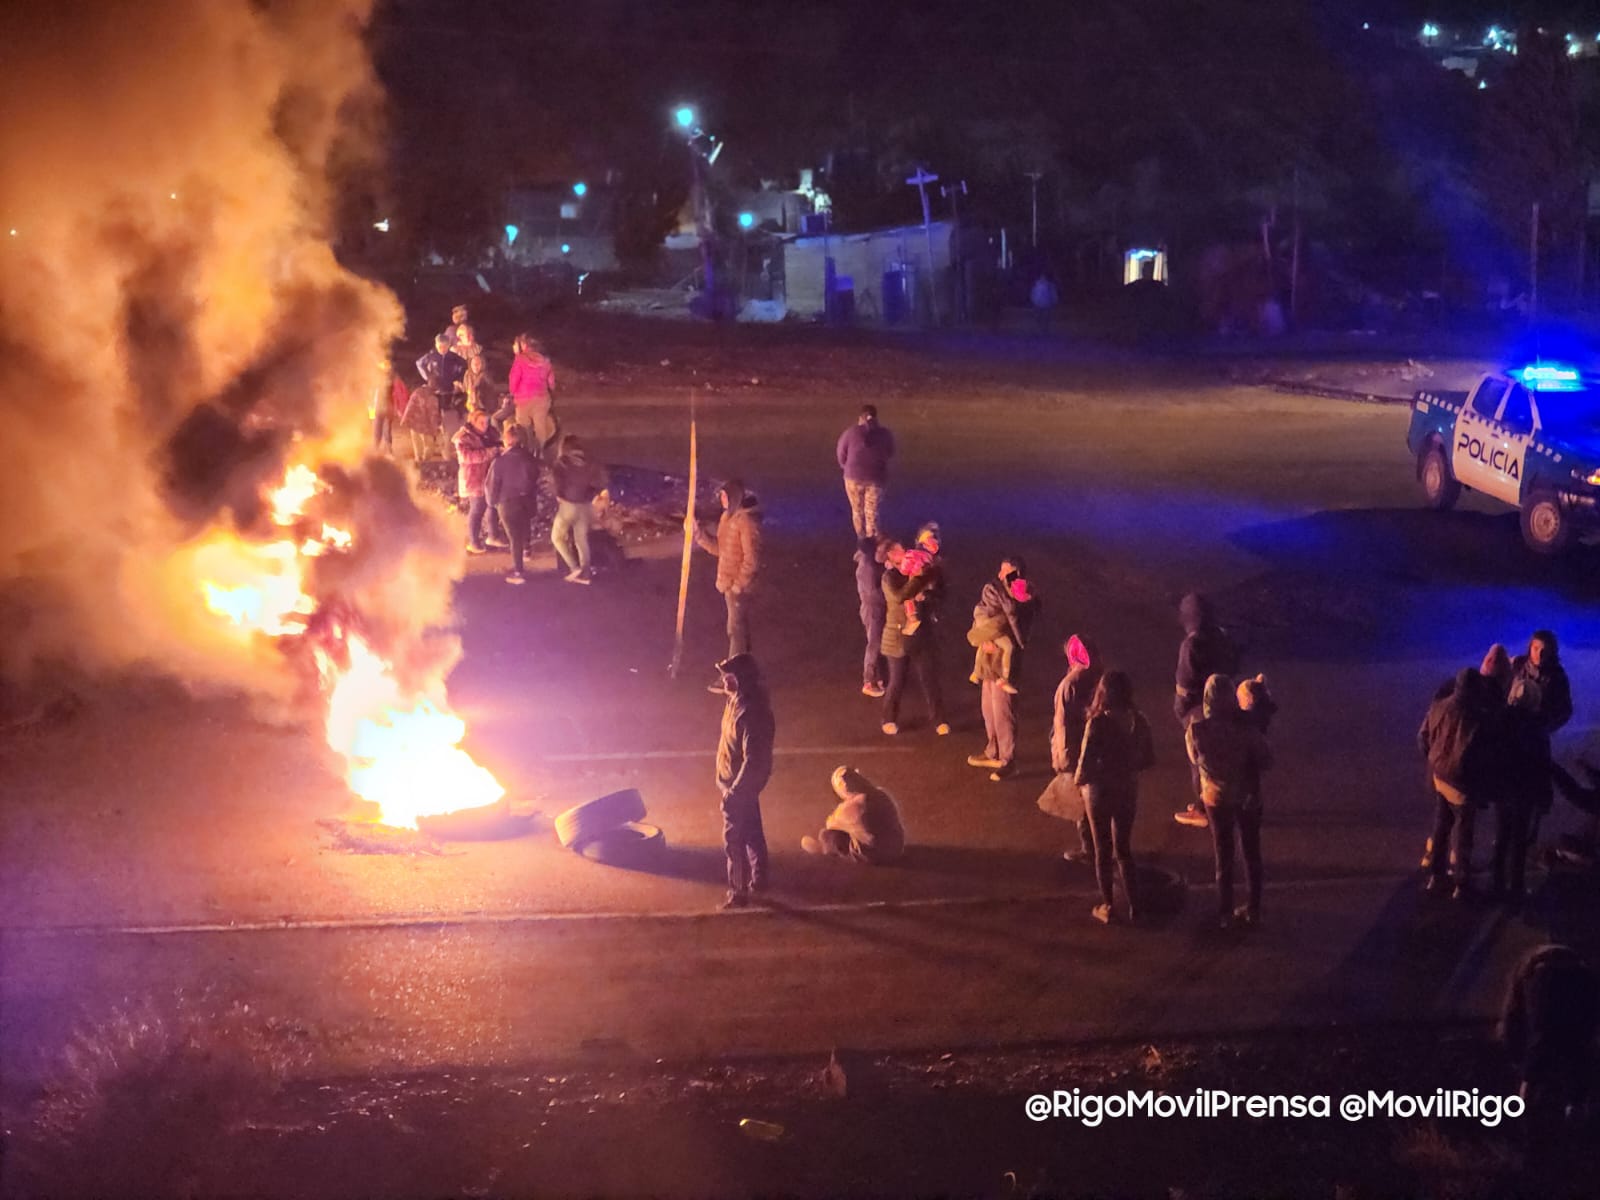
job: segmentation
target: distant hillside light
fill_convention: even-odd
[[[569,254],[571,251],[571,246],[567,243],[563,243],[560,248],[562,254]]]
[[[748,229],[752,228],[755,222],[754,214],[750,212],[741,212],[738,216],[738,223],[741,229]]]
[[[678,126],[684,130],[692,129],[696,123],[696,117],[695,108],[688,106],[681,106],[675,110],[675,120]]]
[[[573,185],[572,190],[574,195],[581,198],[586,195],[587,190],[587,183],[580,181]]]
[[[1432,22],[1428,22],[1423,25],[1421,31],[1421,37],[1425,40],[1430,40],[1437,39],[1440,35],[1440,28]]]
[[[506,224],[504,228],[507,244],[509,246],[514,244],[520,232],[519,227],[513,224]]]

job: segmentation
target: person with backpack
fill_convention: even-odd
[[[1435,822],[1425,853],[1429,874],[1427,892],[1440,895],[1453,882],[1453,898],[1463,899],[1472,895],[1471,866],[1476,810],[1488,803],[1494,793],[1499,760],[1500,712],[1503,708],[1494,685],[1473,668],[1463,668],[1449,687],[1436,694],[1418,734],[1418,745],[1427,762],[1435,797]]]
[[[1113,921],[1112,858],[1126,899],[1128,922],[1138,919],[1137,885],[1130,837],[1137,810],[1137,776],[1154,764],[1153,744],[1149,724],[1135,705],[1131,681],[1125,672],[1113,670],[1103,675],[1092,701],[1074,780],[1082,792],[1091,829],[1100,902],[1090,911],[1094,919],[1106,925]]]
[[[1240,655],[1237,645],[1217,621],[1213,607],[1208,597],[1196,591],[1183,596],[1179,606],[1180,623],[1186,632],[1177,657],[1174,714],[1186,733],[1190,724],[1202,716],[1204,685],[1214,673],[1232,677],[1238,673]],[[1191,762],[1191,797],[1186,808],[1173,816],[1178,823],[1206,829],[1208,821],[1202,797],[1199,766]]]

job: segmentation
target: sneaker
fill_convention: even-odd
[[[1008,680],[1002,680],[999,684],[1001,690],[1011,695],[1017,695],[1020,690]]]
[[[1192,804],[1185,810],[1174,814],[1174,820],[1181,824],[1198,828],[1205,828],[1209,827],[1209,820],[1201,807]]]
[[[1112,910],[1109,904],[1102,903],[1093,907],[1091,911],[1091,917],[1102,924],[1109,925],[1112,921]]]
[[[886,722],[881,725],[882,732],[886,735],[892,736],[897,735],[899,731],[896,723],[892,722]]]
[[[874,683],[864,683],[861,690],[863,695],[872,698],[882,698],[885,694],[885,688],[881,685]]]
[[[1236,924],[1246,928],[1253,928],[1258,926],[1260,921],[1259,913],[1253,911],[1247,906],[1242,906],[1234,910],[1233,919]]]
[[[488,549],[495,550],[509,550],[510,546],[509,542],[504,540],[489,538],[485,544]]]
[[[724,910],[743,908],[748,907],[750,900],[749,893],[741,891],[730,891],[720,907]]]
[[[937,736],[948,736],[951,732],[951,726],[946,722],[939,722],[934,729]]]
[[[588,573],[581,570],[565,577],[565,581],[571,583],[581,585],[588,585],[592,584],[592,579]]]
[[[1006,765],[999,760],[979,754],[970,756],[966,759],[967,765],[977,768],[983,768],[993,770],[998,769]]]
[[[505,578],[507,583],[511,585],[521,585],[526,582],[525,577],[522,573],[513,571],[508,573]]]
[[[1062,853],[1062,859],[1068,863],[1077,864],[1087,864],[1091,862],[1091,857],[1089,853],[1081,849],[1076,850],[1068,850]]]
[[[1012,773],[1012,767],[1008,765],[999,769],[992,771],[989,776],[990,782],[1002,782],[1008,779]]]
[[[801,847],[804,852],[814,855],[819,855],[823,853],[823,849],[819,840],[815,837],[808,835],[802,837],[801,842]]]
[[[485,547],[468,543],[465,548],[466,553],[470,555],[481,555],[487,552]]]

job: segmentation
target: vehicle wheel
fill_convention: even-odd
[[[639,867],[649,864],[667,846],[664,834],[660,827],[636,822],[630,822],[609,830],[587,841],[580,850],[585,858],[607,865],[623,867]]]
[[[1542,490],[1533,493],[1524,501],[1521,511],[1521,527],[1523,539],[1528,548],[1541,555],[1554,555],[1562,553],[1570,543],[1573,531],[1571,518],[1554,492]]]
[[[586,842],[620,826],[642,820],[646,814],[645,804],[637,789],[627,789],[608,794],[576,806],[555,817],[554,826],[560,843],[565,848],[581,851]]]
[[[1452,475],[1443,448],[1435,441],[1423,451],[1418,463],[1418,476],[1423,488],[1426,506],[1437,511],[1447,511],[1455,505],[1461,495],[1461,485]]]

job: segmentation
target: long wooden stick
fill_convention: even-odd
[[[695,414],[696,391],[690,390],[690,450],[684,546],[682,555],[674,647],[669,673],[675,678],[679,673],[682,663],[687,595],[695,540],[694,536],[697,487],[697,436]]]

